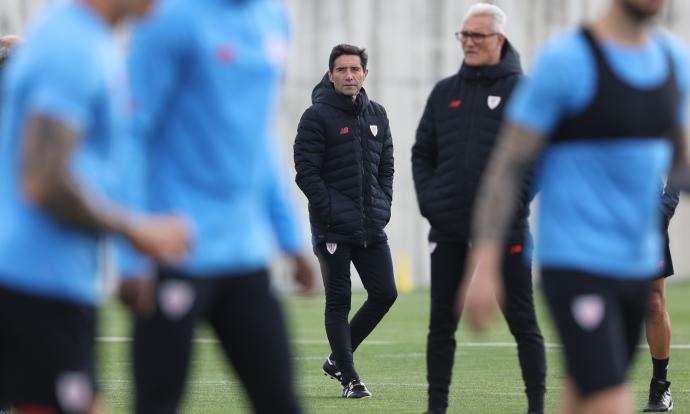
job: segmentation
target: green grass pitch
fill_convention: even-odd
[[[360,375],[373,394],[373,398],[364,400],[347,400],[340,398],[340,387],[336,382],[323,376],[320,366],[329,351],[323,327],[323,297],[320,292],[310,297],[285,297],[284,308],[290,325],[297,389],[306,413],[422,413],[426,407],[425,344],[429,307],[429,293],[425,289],[400,295],[389,314],[355,354],[355,361]],[[513,340],[503,321],[499,319],[488,333],[480,335],[471,334],[462,323],[457,334],[458,344],[450,397],[449,413],[520,413],[526,411],[526,401]],[[251,413],[240,383],[223,357],[218,344],[211,341],[203,341],[195,345],[182,413]],[[100,387],[111,411],[116,414],[131,412],[132,388],[129,343],[122,339],[130,336],[129,320],[126,312],[115,302],[107,302],[102,313],[100,335],[111,340],[98,340]],[[667,287],[673,330],[670,375],[675,406],[674,413],[690,413],[690,283],[670,283]],[[561,363],[562,353],[557,345],[558,341],[542,300],[541,292],[537,289],[537,302],[539,321],[547,343],[547,413],[556,412],[563,371]],[[635,364],[629,376],[639,409],[645,404],[651,365],[647,349],[639,349]],[[197,338],[213,338],[212,332],[203,325],[197,332]],[[364,293],[356,292],[353,296],[353,310],[364,300]]]

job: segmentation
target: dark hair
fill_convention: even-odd
[[[356,55],[360,57],[362,67],[365,71],[367,67],[368,56],[365,49],[357,47],[352,45],[346,44],[339,44],[332,49],[329,59],[329,72],[333,71],[336,59],[341,56],[346,55]]]

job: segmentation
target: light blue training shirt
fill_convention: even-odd
[[[667,174],[673,150],[667,137],[632,137],[628,139],[567,141],[547,145],[539,177],[542,188],[538,222],[536,256],[542,267],[576,270],[613,278],[637,278],[654,276],[662,253],[660,236],[659,199],[661,192],[660,177]],[[592,101],[597,88],[597,70],[593,53],[581,32],[567,32],[547,44],[540,54],[531,75],[521,83],[512,97],[506,117],[513,123],[549,138],[563,118],[575,116],[584,111]],[[615,75],[630,87],[642,90],[656,88],[665,82],[669,74],[668,55],[675,66],[675,72],[682,99],[677,115],[679,123],[686,124],[688,80],[690,68],[686,49],[668,34],[657,32],[642,46],[628,46],[607,42],[601,44],[605,59]]]

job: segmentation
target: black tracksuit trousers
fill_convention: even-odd
[[[366,246],[368,247],[338,242],[336,250],[329,253],[326,242],[315,246],[314,250],[320,262],[326,295],[325,326],[332,353],[330,358],[335,361],[342,374],[342,381],[345,385],[351,380],[359,378],[354,366],[353,353],[362,342],[374,329],[395,301],[397,296],[390,250],[387,241]],[[353,263],[368,294],[367,299],[348,323],[348,318],[351,306],[351,296],[350,263]]]
[[[194,334],[197,323],[205,319],[215,331],[227,359],[233,366],[246,391],[253,412],[265,414],[283,413],[300,414],[301,410],[296,399],[287,333],[280,306],[270,288],[269,276],[266,270],[240,274],[217,275],[213,277],[193,277],[174,271],[162,270],[159,275],[157,291],[158,304],[155,315],[148,318],[136,318],[133,349],[134,372],[136,387],[135,414],[173,414],[178,412],[188,372]]]
[[[453,309],[457,291],[464,273],[465,262],[468,251],[467,243],[441,243],[437,244],[431,255],[431,310],[427,346],[428,407],[431,413],[445,413],[448,406],[448,395],[456,346],[455,333],[459,320],[454,316]],[[529,412],[543,412],[546,368],[544,342],[536,318],[533,300],[531,266],[526,264],[523,259],[524,245],[514,244],[507,248],[504,258],[503,271],[506,303],[502,310],[511,332],[517,343],[518,354],[529,404]]]

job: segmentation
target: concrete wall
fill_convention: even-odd
[[[369,77],[365,86],[371,98],[380,102],[388,109],[395,145],[396,169],[393,215],[388,232],[398,275],[409,276],[417,285],[428,283],[428,250],[426,241],[427,223],[419,216],[411,177],[410,152],[416,127],[428,94],[436,81],[457,71],[462,59],[461,47],[452,34],[460,28],[465,11],[476,1],[459,0],[286,0],[293,22],[293,39],[279,119],[280,137],[292,182],[294,176],[291,155],[296,126],[302,112],[310,103],[311,89],[327,69],[327,59],[332,45],[345,42],[366,47],[370,56]],[[551,34],[566,27],[573,27],[588,19],[607,4],[607,0],[504,0],[491,2],[503,8],[508,16],[507,30],[509,38],[522,54],[524,67],[528,69],[535,52]],[[685,198],[671,226],[672,249],[678,274],[690,276],[690,255],[685,254],[690,246],[690,204]],[[28,16],[47,0],[1,0],[0,5],[0,33],[22,31]],[[683,0],[667,0],[668,7],[660,23],[686,41],[690,43],[690,2]],[[305,236],[308,232],[305,200],[295,185],[295,202],[304,224]]]

